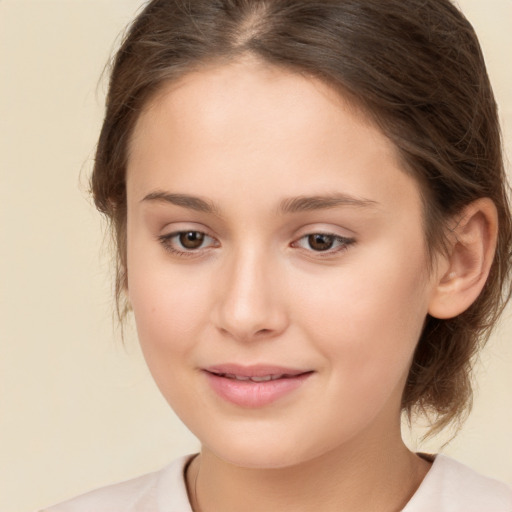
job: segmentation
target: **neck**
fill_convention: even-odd
[[[326,512],[354,512],[364,510],[374,510],[394,512],[401,510],[413,495],[429,469],[430,464],[409,451],[400,438],[366,445],[364,450],[347,446],[294,466],[268,469],[241,468],[224,461],[204,447],[200,455],[192,462],[187,472],[187,482],[191,501],[194,512],[208,512],[221,510],[225,512],[261,512],[276,509],[282,512],[304,512],[314,510]]]

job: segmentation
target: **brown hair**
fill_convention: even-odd
[[[510,294],[511,223],[496,106],[478,41],[471,25],[448,0],[152,0],[135,19],[113,61],[104,122],[98,144],[91,186],[97,208],[109,217],[115,238],[118,256],[116,293],[119,316],[124,317],[123,295],[126,285],[126,208],[125,173],[130,138],[141,110],[163,85],[206,63],[227,61],[248,52],[270,63],[320,78],[347,94],[373,118],[397,147],[406,168],[420,183],[424,199],[425,235],[431,259],[443,246],[447,220],[476,198],[490,197],[498,209],[499,233],[496,254],[486,286],[471,308],[455,318],[444,320],[428,317],[417,347],[401,403],[411,419],[411,412],[435,413],[431,431],[437,431],[455,419],[461,421],[471,404],[471,370],[474,356],[487,339]]]

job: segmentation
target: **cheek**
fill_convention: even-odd
[[[149,272],[143,268],[140,273],[135,265],[129,278],[130,298],[135,318],[140,345],[147,365],[161,393],[179,416],[188,414],[190,405],[196,399],[190,386],[183,385],[189,377],[186,372],[194,365],[194,351],[200,337],[199,332],[204,321],[205,306],[202,302],[204,293],[191,283],[184,283],[182,278],[169,276],[153,271]]]
[[[417,255],[404,251],[411,258],[402,256],[393,248],[382,246],[376,251],[378,258],[361,256],[357,261],[340,268],[323,283],[319,283],[317,279],[310,283],[301,304],[303,323],[304,328],[308,330],[308,337],[317,340],[318,347],[335,368],[343,367],[343,371],[337,373],[344,379],[370,383],[385,379],[391,384],[407,371],[427,313],[428,305],[428,291],[424,274],[424,260],[421,253]]]
[[[152,262],[146,262],[135,255],[130,261],[128,283],[129,299],[134,312],[140,343],[147,358],[153,354],[156,358],[167,353],[173,356],[172,360],[179,354],[186,354],[192,347],[199,331],[204,324],[207,307],[205,290],[201,279],[189,280],[185,272],[172,272],[169,265]]]

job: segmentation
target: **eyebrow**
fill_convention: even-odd
[[[219,215],[219,210],[214,203],[198,197],[184,194],[169,193],[161,191],[155,191],[145,196],[141,201],[148,201],[165,202],[200,212]]]
[[[283,199],[278,208],[278,213],[283,214],[288,214],[309,211],[328,209],[345,206],[361,208],[375,207],[379,204],[371,199],[360,198],[344,194],[334,194],[330,195],[301,196]],[[220,216],[220,209],[212,202],[198,197],[185,194],[179,194],[160,191],[155,191],[145,196],[141,201],[148,201],[165,202],[196,211],[212,214]]]
[[[289,198],[282,201],[279,207],[279,212],[283,214],[334,208],[338,207],[347,206],[362,208],[377,207],[378,203],[370,199],[360,198],[344,194],[332,194],[333,195],[298,196],[300,197]]]

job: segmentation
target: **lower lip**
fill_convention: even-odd
[[[296,376],[261,382],[245,381],[241,381],[220,376],[209,372],[205,372],[208,381],[213,390],[222,398],[229,402],[241,407],[254,408],[262,407],[270,404],[291,393],[301,386],[312,374],[311,372],[302,374]]]

